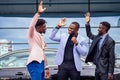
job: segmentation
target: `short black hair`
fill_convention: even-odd
[[[75,26],[79,29],[80,26],[78,22],[72,22],[72,24],[77,25]]]
[[[110,28],[111,27],[110,23],[109,23],[105,21],[99,23],[101,24],[107,28],[107,33]]]
[[[37,23],[36,23],[35,27],[36,29],[39,25],[39,27],[47,22],[43,19],[38,19]]]

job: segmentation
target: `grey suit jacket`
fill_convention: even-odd
[[[115,49],[114,51],[115,47],[115,41],[108,35],[107,35],[102,44],[101,48],[99,52],[99,56],[98,60],[99,58],[98,62],[99,61],[97,66],[96,66],[100,73],[103,74],[112,73],[112,75],[114,71],[115,57]],[[93,62],[94,57],[95,53],[95,50],[96,44],[100,37],[99,35],[93,35],[91,31],[90,25],[88,24],[86,24],[86,32],[88,37],[93,40],[91,45],[87,56],[85,61],[86,63],[89,62]]]

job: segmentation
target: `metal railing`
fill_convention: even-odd
[[[26,29],[27,31],[28,27],[0,27],[0,30],[7,30],[5,29],[9,30],[13,29],[11,30],[22,29]],[[14,42],[10,44],[15,45],[26,45],[29,44],[25,42],[21,42],[15,43]],[[114,28],[115,30],[115,28],[118,29],[116,28],[120,29],[120,26],[112,26],[111,30],[112,29]],[[50,29],[53,29],[53,27],[48,27],[48,31]],[[57,43],[49,43],[49,42],[46,44],[59,44]],[[116,41],[116,44],[120,44],[120,42],[118,41]],[[93,27],[90,29],[99,28],[97,27]],[[67,29],[69,27],[64,27],[64,29]],[[79,27],[84,29],[86,28],[84,27]],[[88,44],[91,44],[89,41]],[[0,43],[1,44],[6,44],[4,43]],[[119,34],[119,33],[118,32],[118,34]]]
[[[6,30],[17,30],[15,29],[21,30],[19,29],[23,30],[27,30],[29,28],[23,27],[16,27],[18,28],[14,27],[0,27],[0,30],[3,30],[1,31]],[[13,46],[17,45],[17,47],[28,45],[28,43],[26,42],[15,42],[11,43],[8,44],[7,42],[8,45],[15,45]],[[119,67],[120,67],[120,55],[119,58],[117,55],[116,57],[116,63],[117,63],[116,66]],[[56,45],[54,46],[58,45],[58,43],[52,42],[47,42],[48,45]],[[120,26],[112,26],[111,30],[112,29],[120,29]],[[119,45],[119,46],[115,46],[119,48],[120,48],[120,43],[120,41],[116,41],[116,45]],[[89,39],[88,40],[89,47],[91,44],[91,43]],[[48,27],[48,29],[52,29],[54,27]],[[98,27],[92,27],[91,30],[96,28]],[[64,29],[67,29],[69,27],[64,27]],[[79,28],[85,29],[85,27],[81,27]],[[7,43],[0,43],[1,46],[1,44],[5,44]],[[115,53],[118,54],[120,53]],[[49,48],[51,48],[50,46]],[[56,46],[55,48],[57,48]],[[8,34],[9,36],[9,33]],[[110,32],[110,34],[111,34],[111,33]],[[119,34],[119,33],[118,32],[118,34]],[[17,37],[16,36],[16,38],[17,38]],[[24,48],[24,47],[23,46],[23,48]],[[117,62],[117,61],[118,61],[119,62]]]
[[[5,29],[10,30],[22,29],[26,29],[27,31],[28,27],[0,27],[0,30],[7,30]],[[112,26],[111,29],[114,29],[112,28],[116,29],[120,29],[120,26]],[[26,43],[22,42],[24,43],[11,43],[14,44],[19,44],[17,45],[24,44],[28,44]],[[53,29],[53,27],[47,27],[48,31],[50,29]],[[96,29],[99,27],[91,27],[91,29],[97,28]],[[119,40],[118,43],[116,40],[116,44],[120,44]],[[64,27],[62,28],[67,29],[69,27]],[[86,28],[84,27],[79,27],[84,29]],[[47,43],[50,44],[55,44],[53,43]],[[118,34],[119,34],[119,33],[118,32]],[[89,44],[90,44],[90,43],[89,42]]]

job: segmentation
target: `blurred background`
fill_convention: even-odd
[[[112,28],[110,29],[109,33],[111,36],[116,42],[115,50],[116,56],[116,62],[119,66],[120,64],[120,5],[120,0],[43,0],[44,7],[48,8],[44,11],[46,12],[42,14],[40,18],[42,18],[46,20],[47,22],[47,31],[44,35],[46,43],[48,43],[48,48],[56,48],[58,47],[58,43],[55,42],[50,40],[49,37],[50,34],[52,29],[55,27],[60,19],[60,18],[65,17],[67,18],[66,26],[62,29],[60,30],[59,34],[66,32],[67,34],[67,29],[69,26],[71,22],[75,21],[79,22],[81,27],[78,33],[87,38],[88,44],[88,49],[91,43],[91,42],[86,35],[85,28],[85,19],[84,15],[87,11],[91,12],[91,22],[92,32],[95,34],[97,34],[97,30],[100,22],[103,21],[107,21],[111,24]],[[0,0],[0,55],[2,55],[6,53],[11,51],[23,49],[27,49],[29,48],[26,35],[27,35],[28,28],[32,18],[37,10],[38,5],[40,1],[41,0]]]

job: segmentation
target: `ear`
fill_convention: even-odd
[[[37,27],[36,30],[38,33],[40,31],[40,27]]]
[[[38,30],[40,28],[38,27],[35,29]]]
[[[76,31],[80,30],[78,29],[80,28],[76,27]]]

